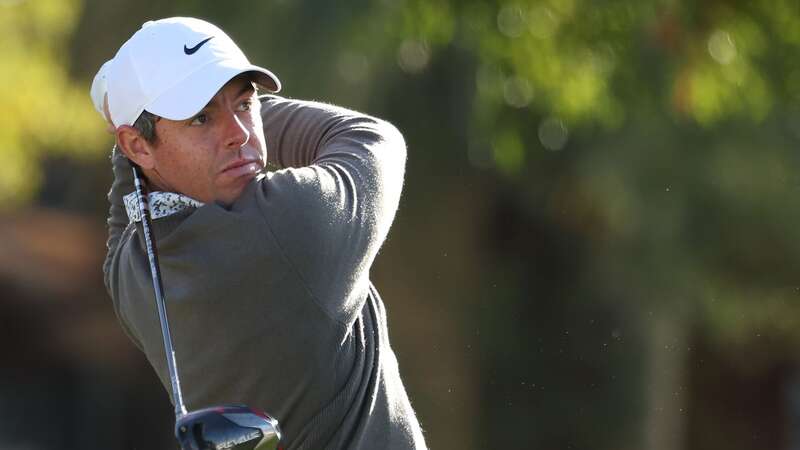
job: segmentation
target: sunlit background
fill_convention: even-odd
[[[228,31],[254,63],[271,68],[283,80],[285,96],[335,103],[390,120],[403,131],[410,149],[405,193],[394,227],[371,274],[387,304],[392,342],[411,398],[432,449],[717,450],[800,450],[800,4],[793,1],[582,0],[500,1],[456,0],[304,1],[0,0],[0,439],[0,450],[172,449],[172,409],[151,368],[120,330],[102,282],[111,139],[87,96],[93,74],[145,20],[175,15],[204,17]]]

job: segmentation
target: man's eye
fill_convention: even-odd
[[[240,104],[240,111],[250,111],[252,107],[252,103],[253,103],[252,99],[248,99],[246,100]]]
[[[193,118],[190,124],[193,125],[201,125],[206,123],[207,122],[207,118],[206,114],[202,113],[200,114],[199,114]]]

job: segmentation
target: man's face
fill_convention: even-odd
[[[156,141],[153,146],[153,168],[145,171],[148,178],[160,189],[184,194],[202,202],[219,202],[228,205],[238,198],[246,185],[266,166],[266,148],[260,112],[260,104],[253,85],[246,75],[240,75],[228,82],[198,114],[187,120],[175,121],[162,118],[156,122]]]

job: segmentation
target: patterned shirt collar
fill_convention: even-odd
[[[148,202],[151,218],[153,220],[169,216],[189,208],[198,208],[204,205],[203,203],[181,194],[170,192],[155,191],[148,194]],[[136,193],[135,191],[123,196],[127,214],[131,223],[140,221],[141,220]]]

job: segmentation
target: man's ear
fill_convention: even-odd
[[[118,144],[125,156],[143,169],[148,170],[153,168],[155,164],[153,152],[153,146],[145,140],[138,130],[128,125],[123,125],[116,129],[116,136]]]

